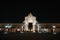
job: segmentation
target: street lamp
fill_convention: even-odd
[[[55,25],[51,27],[53,27],[53,34],[56,34],[55,30],[56,32],[56,26]]]

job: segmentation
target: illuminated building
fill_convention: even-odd
[[[37,21],[35,16],[34,16],[30,13],[29,15],[25,17],[25,20],[21,23],[0,23],[0,32],[21,32],[19,33],[28,32],[35,32],[33,33],[39,32],[37,33],[46,32],[60,32],[60,23],[40,23]]]

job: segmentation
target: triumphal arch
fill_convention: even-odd
[[[31,13],[27,16],[26,16],[24,21],[25,29],[23,30],[27,31],[30,31],[35,32],[35,26],[37,22],[35,15],[34,17]],[[28,27],[29,24],[32,24],[32,28],[30,30]]]

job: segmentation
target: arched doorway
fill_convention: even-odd
[[[28,26],[29,31],[31,32],[33,27],[32,23],[29,23]]]
[[[27,16],[26,16],[24,21],[25,29],[23,30],[27,31],[30,31],[35,32],[35,26],[37,22],[35,15],[34,17],[31,13]]]

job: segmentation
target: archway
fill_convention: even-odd
[[[32,28],[33,28],[33,24],[31,23],[29,23],[28,26],[29,31],[31,32]]]
[[[35,15],[34,17],[31,13],[27,16],[26,16],[24,21],[25,25],[25,29],[23,30],[27,31],[30,31],[35,32],[35,26],[37,22]]]

